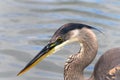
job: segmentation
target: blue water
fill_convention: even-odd
[[[0,0],[0,69],[0,80],[63,80],[63,73],[64,63],[69,55],[77,51],[75,50],[80,45],[72,44],[67,46],[60,51],[53,55],[48,57],[45,59],[39,64],[23,75],[18,77],[16,74],[34,57],[47,43],[55,31],[61,26],[66,23],[73,22],[77,22],[86,24],[97,27],[99,29],[104,32],[105,35],[102,35],[101,33],[94,31],[96,34],[98,39],[99,45],[98,55],[97,56],[92,64],[88,67],[87,68],[85,72],[86,77],[89,77],[93,70],[95,62],[97,61],[100,55],[101,55],[107,50],[111,48],[120,46],[119,40],[120,41],[119,35],[120,37],[120,8],[120,1],[118,0]],[[68,51],[71,49],[73,51]],[[69,53],[70,54],[65,54],[65,53]]]

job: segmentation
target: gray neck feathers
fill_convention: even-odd
[[[64,72],[64,80],[84,80],[83,72],[86,67],[92,62],[96,55],[98,48],[98,46],[95,34],[89,29],[85,28],[81,28],[83,29],[80,29],[78,37],[79,37],[79,41],[81,45],[81,48],[79,52],[75,54],[74,54],[68,58],[67,62],[65,63]]]

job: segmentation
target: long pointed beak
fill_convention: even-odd
[[[17,74],[17,76],[21,75],[36,65],[46,57],[55,52],[55,51],[54,47],[58,45],[58,43],[54,42],[56,43],[51,43],[44,47],[32,60]]]
[[[69,43],[76,41],[78,41],[78,39],[77,38],[74,38],[70,39],[66,41],[58,40],[53,43],[50,43],[43,48],[30,62],[16,75],[18,76],[24,74],[24,73],[36,65],[45,58],[50,55],[61,49],[63,46]]]

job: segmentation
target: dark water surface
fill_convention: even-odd
[[[111,48],[120,46],[120,0],[0,0],[0,80],[63,80],[63,71],[64,63],[68,56],[74,52],[76,48],[75,44],[72,44],[67,46],[60,51],[53,55],[45,59],[39,64],[28,72],[21,76],[17,77],[16,75],[33,57],[34,56],[45,46],[55,31],[62,25],[69,22],[77,22],[86,24],[94,26],[103,31],[105,35],[103,35],[98,32],[94,31],[97,35],[97,36],[99,43],[99,49],[97,57],[94,61],[85,71],[86,77],[88,77],[91,73],[93,71],[94,65],[99,56],[107,50]],[[74,49],[73,51],[68,51],[71,50]]]

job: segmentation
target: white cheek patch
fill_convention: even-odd
[[[67,44],[74,42],[78,42],[77,41],[79,42],[79,40],[78,36],[80,32],[78,31],[80,30],[74,29],[76,30],[72,30],[70,33],[70,39],[62,43],[54,48],[55,52],[54,50],[54,53],[61,49],[61,48]],[[82,46],[82,45],[81,44],[81,46]]]
[[[74,29],[76,30],[72,30],[71,33],[72,33],[71,38],[74,38],[78,36],[80,32],[78,31],[80,30]]]

